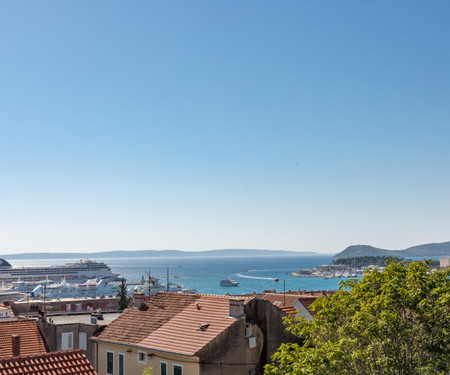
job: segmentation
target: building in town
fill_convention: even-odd
[[[245,375],[262,373],[264,364],[268,362],[281,343],[296,340],[294,336],[285,331],[282,320],[286,314],[268,301],[250,296],[241,297],[192,294],[161,293],[144,300],[144,295],[138,295],[134,308],[130,308],[91,339],[97,344],[96,371],[101,375],[142,374],[145,368],[152,367],[152,375],[190,375],[198,374]]]

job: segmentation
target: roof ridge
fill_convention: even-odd
[[[150,298],[159,295],[169,295],[190,296],[204,296],[219,297],[227,299],[234,298],[244,298],[252,299],[256,297],[252,295],[223,295],[217,294],[197,293],[187,293],[173,292],[161,291],[154,295],[150,296]]]

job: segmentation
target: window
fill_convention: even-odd
[[[160,375],[167,375],[167,362],[160,362]]]
[[[141,363],[147,364],[146,363],[146,353],[144,352],[138,352],[138,362]]]
[[[114,374],[114,352],[108,351],[106,353],[106,373],[111,375]]]
[[[82,332],[80,333],[79,334],[79,349],[81,349],[85,351],[87,350],[87,337],[86,333]]]
[[[73,349],[73,333],[71,332],[65,332],[67,333],[62,333],[62,337],[61,350],[69,350]]]
[[[125,375],[124,367],[124,363],[125,357],[123,353],[118,353],[118,375]]]
[[[180,365],[174,364],[173,367],[173,375],[182,375],[183,373],[183,369],[182,365]]]

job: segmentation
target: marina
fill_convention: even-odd
[[[229,287],[220,286],[220,281],[229,278],[239,283],[238,287],[232,287],[233,294],[246,294],[276,289],[277,291],[290,290],[336,290],[339,286],[339,282],[346,279],[342,278],[331,279],[296,277],[292,276],[290,272],[296,272],[300,269],[311,269],[331,262],[332,257],[324,256],[250,257],[202,257],[198,256],[186,257],[167,257],[93,258],[92,260],[100,262],[104,261],[111,269],[114,274],[118,274],[127,281],[127,288],[130,294],[136,290],[148,293],[148,283],[149,273],[154,280],[150,287],[150,294],[159,291],[167,291],[167,268],[169,268],[169,287],[171,291],[187,293],[199,293],[223,295],[230,291]],[[33,264],[44,267],[64,263],[61,259],[33,259]],[[31,263],[27,260],[7,260],[16,266],[23,267]]]

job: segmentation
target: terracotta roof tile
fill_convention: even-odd
[[[262,299],[267,300],[273,304],[280,308],[291,306],[293,306],[294,302],[299,299],[299,295],[294,295],[279,293],[267,293],[257,296]]]
[[[70,350],[72,351],[57,352],[40,354],[32,356],[19,356],[0,359],[0,375],[18,374],[29,375],[97,375],[97,374],[85,355],[79,350]]]
[[[194,355],[213,339],[237,320],[229,317],[229,297],[213,296],[203,295],[194,303],[192,303],[181,312],[177,314],[167,322],[144,339],[137,345],[157,350],[174,352],[187,355]],[[204,331],[199,328],[203,325],[208,325]],[[196,308],[198,302],[200,309]]]
[[[235,296],[193,295],[170,293],[160,293],[150,299],[144,310],[131,309],[126,311],[123,315],[111,323],[95,339],[163,351],[188,355],[194,355],[237,320],[229,317],[229,309],[230,299],[237,299]],[[254,297],[244,297],[244,304]]]
[[[287,314],[291,314],[296,313],[296,311],[293,306],[289,306],[285,307],[282,307],[281,310]]]
[[[0,358],[11,357],[12,355],[12,335],[20,335],[20,353],[23,355],[33,355],[48,352],[43,339],[40,333],[35,320],[18,320],[14,321],[0,322],[0,346],[2,349],[0,352]]]
[[[313,311],[310,309],[310,305],[320,296],[314,297],[308,297],[304,296],[306,297],[300,297],[299,299],[300,301],[303,305],[311,314],[311,315],[315,315],[317,312],[318,311]]]
[[[185,307],[198,299],[200,295],[194,294],[187,295],[183,294],[161,293],[151,297],[141,310],[134,308],[129,309],[111,323],[101,332],[97,336],[98,340],[133,345],[145,338],[152,332],[168,321],[171,317],[183,310]]]
[[[316,299],[324,295],[323,293],[319,292],[313,293],[313,295],[309,294],[299,294],[295,292],[290,292],[285,295],[282,293],[267,293],[259,295],[258,294],[258,298],[267,300],[278,307],[287,314],[291,314],[295,312],[294,304],[298,299],[302,304],[312,315],[316,315],[316,311],[312,311],[309,307]]]

